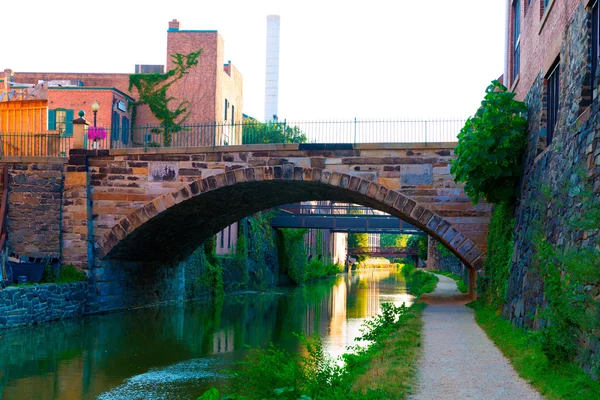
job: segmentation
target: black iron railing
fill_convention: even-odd
[[[149,125],[115,128],[105,127],[106,137],[98,140],[86,140],[86,149],[94,149],[163,148],[167,147],[180,148],[208,146],[212,147],[219,146],[255,144],[322,143],[342,143],[347,144],[370,143],[420,143],[457,142],[457,136],[465,121],[460,119],[418,120],[354,120],[332,121],[276,122],[261,123],[253,120],[235,124],[219,123],[188,124],[175,126]],[[0,132],[0,156],[66,156],[72,145],[73,137],[53,132],[47,133],[20,133]]]

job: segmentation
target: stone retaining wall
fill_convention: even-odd
[[[537,329],[544,325],[539,311],[545,308],[548,300],[544,289],[545,281],[536,268],[535,256],[538,251],[532,239],[541,231],[547,241],[557,248],[592,248],[600,246],[600,236],[593,227],[586,231],[581,229],[581,219],[585,210],[584,203],[591,201],[582,195],[589,190],[597,199],[600,195],[600,101],[597,87],[590,91],[589,49],[591,45],[588,34],[591,15],[580,2],[565,34],[560,55],[560,108],[552,142],[547,144],[546,113],[547,83],[541,71],[528,91],[526,101],[529,111],[529,141],[520,196],[516,212],[515,250],[510,271],[507,296],[508,302],[503,311],[505,318],[510,319],[516,326]],[[594,376],[600,368],[600,336],[591,329],[581,333],[578,362]],[[600,286],[591,282],[582,286],[589,297],[598,299],[600,295]],[[595,96],[588,107],[583,107],[591,102],[592,92]],[[600,80],[598,74],[595,79],[597,84]]]
[[[0,291],[0,329],[8,328],[78,317],[83,315],[88,293],[87,282],[77,282],[66,284],[46,284],[20,287],[10,286]]]
[[[28,257],[59,257],[61,250],[61,204],[63,185],[65,160],[60,158],[34,157],[25,158],[5,157],[0,163],[9,165],[9,184],[7,222],[9,251]]]

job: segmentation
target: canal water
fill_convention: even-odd
[[[353,272],[291,288],[278,288],[262,293],[245,293],[228,296],[220,307],[196,302],[150,308],[52,323],[20,329],[0,331],[0,400],[23,399],[73,399],[195,399],[207,389],[224,381],[227,370],[234,368],[234,363],[244,359],[250,347],[265,346],[272,342],[290,351],[300,351],[299,341],[294,333],[320,336],[327,352],[333,356],[342,355],[360,333],[362,323],[379,312],[381,302],[411,303],[413,297],[406,292],[404,280],[398,269],[375,269]]]

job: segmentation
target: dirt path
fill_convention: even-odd
[[[456,284],[452,279],[439,275],[440,281],[436,289],[432,294],[423,296],[422,300],[430,304],[424,311],[424,333],[423,354],[419,364],[418,383],[415,395],[409,396],[411,400],[433,399],[543,399],[534,389],[519,377],[509,362],[495,346],[480,327],[476,324],[472,310],[463,305],[470,300],[456,289]]]

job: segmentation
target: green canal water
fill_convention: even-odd
[[[382,302],[411,303],[413,297],[407,293],[402,275],[396,269],[380,269],[354,272],[292,288],[277,288],[267,292],[229,295],[220,307],[197,302],[149,308],[47,324],[20,329],[0,331],[0,400],[23,399],[102,399],[195,399],[207,389],[224,381],[227,370],[234,368],[234,363],[243,359],[249,350],[247,346],[265,346],[272,342],[291,351],[301,351],[298,340],[292,333],[319,334],[329,354],[336,356],[346,351],[346,347],[354,344],[364,320],[378,313]]]

